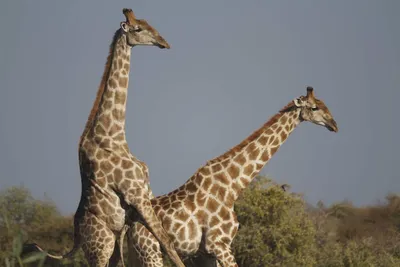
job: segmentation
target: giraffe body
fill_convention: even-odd
[[[314,98],[312,87],[308,88],[306,97],[302,96],[287,105],[259,129],[238,145],[224,154],[208,162],[202,167],[183,185],[169,194],[157,197],[151,200],[154,209],[174,243],[175,247],[182,258],[188,258],[195,255],[207,254],[215,257],[221,266],[238,266],[231,251],[231,244],[239,226],[234,209],[234,204],[240,194],[267,163],[300,122],[306,120],[322,125],[333,131],[337,131],[336,123],[323,102]],[[131,240],[127,241],[136,244],[135,251],[136,255],[145,266],[162,266],[162,255],[156,241],[142,225],[136,223],[128,235]]]
[[[125,135],[125,115],[130,66],[131,48],[136,45],[155,45],[161,48],[169,48],[168,43],[145,20],[137,20],[131,10],[125,8],[123,12],[127,18],[127,22],[121,22],[121,28],[115,33],[97,96],[79,143],[79,158],[82,188],[81,199],[74,217],[74,251],[81,245],[90,266],[95,267],[114,266],[119,263],[121,243],[127,228],[135,221],[140,221],[154,235],[177,266],[184,266],[174,248],[160,221],[156,216],[150,202],[151,192],[149,185],[149,173],[146,164],[133,156],[129,149]],[[63,258],[62,255],[55,258]]]

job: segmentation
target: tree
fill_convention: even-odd
[[[235,209],[241,226],[233,243],[233,249],[238,263],[242,266],[313,266],[315,263],[315,255],[316,251],[315,240],[315,229],[305,210],[305,203],[301,196],[296,194],[288,194],[279,186],[274,184],[268,179],[264,177],[258,177],[242,195],[235,205]]]
[[[58,253],[63,253],[69,250],[73,245],[73,225],[71,216],[65,217],[61,215],[52,201],[48,200],[40,200],[33,198],[29,190],[24,187],[11,187],[6,190],[0,192],[0,266],[3,266],[6,260],[15,262],[19,257],[24,243],[29,241],[38,243],[45,249]],[[57,261],[53,261],[47,259],[44,266],[86,266],[86,263],[82,256],[82,252],[78,254],[73,260]],[[36,262],[31,266],[37,266]]]

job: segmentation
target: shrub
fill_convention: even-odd
[[[313,266],[315,263],[315,255],[316,251],[315,242],[315,228],[305,210],[305,203],[300,195],[285,193],[280,186],[272,184],[270,180],[264,177],[260,177],[251,184],[249,188],[245,190],[235,205],[235,209],[241,226],[233,243],[233,249],[238,263],[242,266]]]

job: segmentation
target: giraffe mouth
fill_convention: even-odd
[[[164,48],[168,49],[171,47],[167,44],[169,43],[162,44],[160,43],[156,43],[155,45],[160,48],[162,49],[166,49]]]
[[[154,45],[155,45],[160,48],[163,49],[165,48],[168,49],[170,48],[170,46],[166,40],[162,37],[161,36],[157,36],[155,43],[154,41]]]
[[[333,120],[328,121],[330,122],[324,123],[326,128],[330,131],[334,132],[338,132],[338,127],[336,122],[334,121],[336,120],[331,119]]]

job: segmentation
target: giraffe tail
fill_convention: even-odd
[[[43,249],[37,244],[36,243],[33,243],[29,244],[25,244],[23,250],[23,254],[27,253],[36,252],[38,251],[41,252],[45,253],[47,257],[54,259],[58,259],[59,260],[69,258],[75,254],[79,249],[80,248],[79,244],[74,244],[74,247],[67,253],[63,255],[57,255],[51,254],[47,252]]]
[[[126,234],[127,230],[128,232],[129,227],[128,225],[124,225],[124,226],[121,232],[119,239],[119,247],[120,253],[122,264],[123,267],[125,267],[125,265],[123,253],[123,246],[124,238]]]

